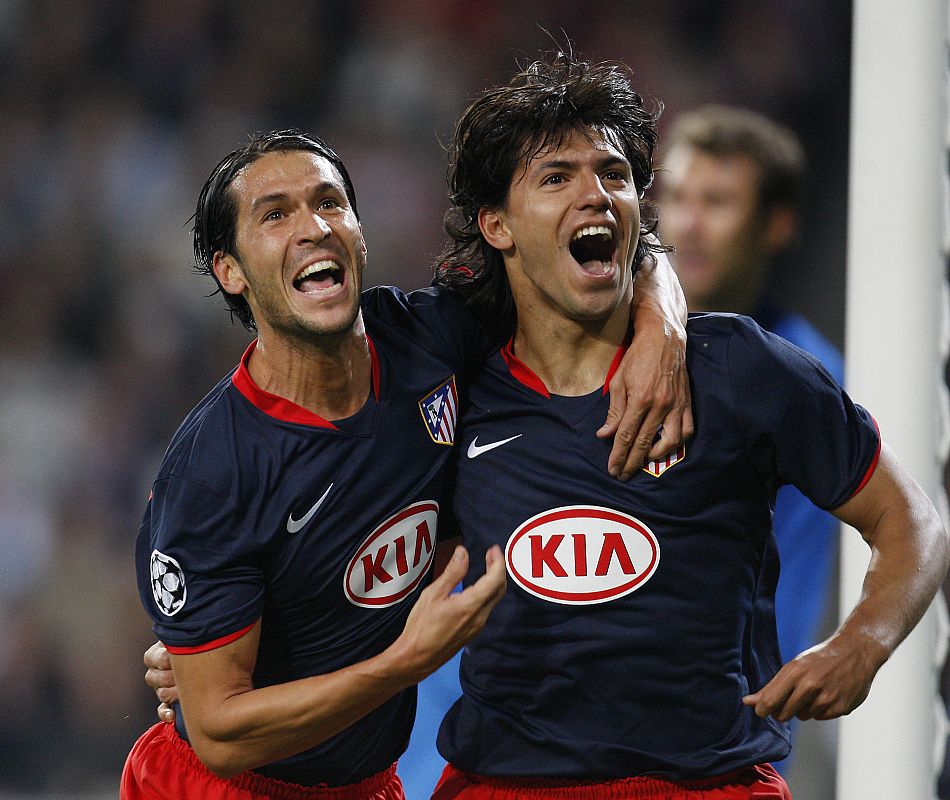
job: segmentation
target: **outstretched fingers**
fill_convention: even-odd
[[[460,544],[455,546],[451,556],[442,569],[441,573],[433,580],[429,587],[429,592],[445,596],[451,593],[454,589],[464,578],[468,571],[469,565],[469,555],[465,547]]]
[[[504,562],[499,548],[495,545],[486,555],[486,573],[460,592],[452,591],[468,570],[469,557],[464,547],[458,546],[441,575],[421,593],[406,622],[405,629],[397,642],[400,652],[399,660],[415,683],[430,674],[482,630],[492,610],[502,598],[505,590]]]
[[[695,428],[691,402],[691,393],[687,374],[685,369],[676,373],[672,378],[674,395],[673,406],[663,419],[657,435],[647,456],[648,460],[657,460],[681,448],[687,440],[693,436]]]

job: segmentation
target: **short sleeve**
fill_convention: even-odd
[[[833,509],[845,502],[864,485],[875,467],[880,450],[880,434],[869,412],[854,402],[817,359],[783,339],[765,331],[746,318],[737,317],[735,331],[729,342],[729,370],[739,422],[749,428],[753,448],[769,448],[773,454],[773,467],[779,484],[792,483],[816,505],[824,509]]]
[[[260,618],[264,585],[257,545],[244,531],[238,510],[224,498],[200,484],[171,476],[155,482],[136,542],[136,565],[139,591],[142,602],[153,623],[153,631],[173,653],[201,652],[223,645],[243,635]]]

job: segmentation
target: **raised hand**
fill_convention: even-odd
[[[486,573],[461,592],[453,593],[454,588],[468,572],[469,558],[467,551],[460,544],[455,550],[444,570],[422,593],[408,618],[403,632],[392,647],[401,649],[400,656],[417,682],[433,672],[480,632],[486,622],[491,611],[501,599],[506,589],[504,560],[499,547],[495,545],[486,552]]]

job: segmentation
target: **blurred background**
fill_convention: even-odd
[[[842,343],[851,7],[841,0],[728,0],[469,2],[446,0],[275,3],[261,0],[0,0],[0,307],[8,325],[0,342],[0,797],[114,797],[122,763],[135,738],[154,721],[154,700],[142,682],[141,653],[153,638],[136,594],[132,548],[153,473],[180,419],[237,360],[249,340],[242,327],[233,326],[209,279],[193,274],[189,220],[201,185],[215,163],[256,131],[295,125],[324,137],[340,152],[354,179],[369,250],[368,283],[393,283],[408,289],[427,283],[440,243],[445,198],[443,145],[468,98],[553,44],[542,28],[589,58],[622,60],[632,67],[642,94],[665,102],[660,134],[683,110],[711,101],[747,105],[787,124],[801,136],[810,161],[802,238],[776,275],[779,296],[840,347]],[[829,797],[831,726],[813,741],[803,737],[797,798]]]

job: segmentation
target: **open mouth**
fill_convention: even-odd
[[[327,291],[342,283],[342,275],[339,265],[331,260],[324,260],[310,265],[301,271],[293,282],[294,288],[300,292],[314,294]]]
[[[613,231],[608,226],[590,226],[578,230],[573,236],[569,245],[570,253],[586,272],[593,274],[605,274],[611,267],[616,249]]]

